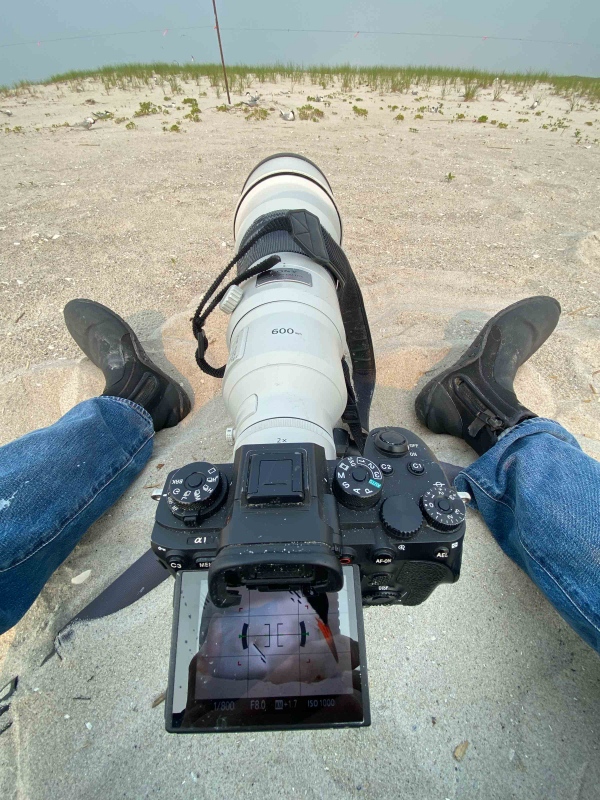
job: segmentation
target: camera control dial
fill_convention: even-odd
[[[463,501],[454,490],[441,485],[427,491],[421,499],[420,504],[427,521],[435,528],[441,531],[449,532],[457,528],[465,520],[465,509]]]
[[[167,503],[172,514],[178,518],[184,520],[191,517],[196,518],[198,513],[212,506],[222,496],[224,479],[217,467],[207,462],[196,462],[180,469],[173,474],[169,482],[167,493]]]
[[[381,497],[383,485],[383,475],[378,465],[368,459],[361,456],[348,456],[337,463],[333,480],[333,492],[340,503],[349,508],[356,509],[368,508],[376,504]]]
[[[406,540],[412,538],[419,530],[423,522],[423,517],[420,509],[416,502],[409,496],[402,495],[398,495],[387,498],[382,505],[380,514],[382,522],[386,531],[395,537]]]

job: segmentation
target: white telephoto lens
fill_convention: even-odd
[[[333,428],[343,413],[347,400],[347,390],[341,363],[347,347],[334,279],[326,269],[304,255],[291,252],[278,252],[282,262],[269,272],[251,278],[240,286],[244,293],[232,313],[227,333],[229,357],[223,381],[223,397],[234,422],[235,449],[243,445],[311,442],[322,446],[328,459],[335,458]],[[259,217],[277,211],[303,208],[317,215],[322,225],[337,242],[341,242],[342,225],[327,180],[315,165],[298,156],[281,155],[258,164],[247,180],[236,212],[235,225],[236,242],[238,247],[244,235]]]

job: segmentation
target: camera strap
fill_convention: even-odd
[[[346,360],[342,360],[348,395],[347,405],[342,418],[362,453],[369,426],[369,412],[375,385],[376,371],[373,346],[364,303],[358,282],[343,250],[322,226],[317,216],[303,209],[273,213],[259,219],[251,229],[251,233],[236,255],[214,281],[202,299],[192,319],[193,332],[197,342],[196,360],[201,370],[212,377],[223,378],[226,366],[214,367],[204,359],[209,342],[203,329],[207,319],[232,285],[238,285],[252,277],[267,271],[282,260],[277,256],[269,255],[254,266],[242,271],[219,291],[219,287],[232,268],[237,264],[255,247],[260,258],[260,242],[269,234],[284,232],[291,237],[293,250],[302,253],[328,270],[336,282],[338,299],[352,366],[352,377]]]

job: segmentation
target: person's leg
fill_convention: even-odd
[[[31,433],[0,449],[0,634],[16,623],[32,604],[49,576],[65,559],[91,524],[117,500],[144,466],[151,454],[153,433],[178,424],[189,412],[192,404],[183,388],[150,360],[130,326],[110,309],[90,300],[72,300],[64,309],[66,325],[80,348],[104,374],[106,385],[102,396],[79,404],[54,425]]]
[[[13,626],[29,608],[50,576],[69,554],[86,531],[121,495],[142,469],[151,455],[154,430],[151,416],[141,407],[125,399],[113,397],[97,397],[78,404],[54,425],[32,432],[0,449],[0,634]]]
[[[573,436],[553,420],[534,418],[522,422],[510,430],[489,450],[455,479],[456,488],[470,492],[473,498],[471,505],[479,511],[500,546],[536,583],[559,613],[587,643],[600,653],[600,463],[584,453]]]
[[[535,297],[521,301],[501,311],[487,323],[473,343],[456,363],[436,375],[421,391],[415,401],[417,416],[431,431],[458,436],[471,445],[481,457],[454,480],[458,489],[471,492],[474,507],[479,510],[502,549],[521,566],[542,590],[557,610],[590,645],[600,652],[600,463],[583,453],[575,438],[554,421],[542,419],[520,404],[512,386],[518,368],[544,343],[559,321],[560,305],[550,297]]]

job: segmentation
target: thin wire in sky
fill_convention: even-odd
[[[276,28],[244,27],[236,27],[220,26],[222,31],[253,33],[261,32],[323,34],[363,36],[404,36],[482,40],[544,44],[571,46],[582,46],[597,47],[597,45],[580,42],[573,42],[558,40],[548,40],[519,37],[509,37],[490,35],[481,35],[454,33],[443,33],[404,31],[356,30]],[[36,39],[28,41],[1,43],[0,48],[47,44],[59,42],[130,35],[141,35],[155,33],[165,35],[170,32],[201,30],[214,28],[213,24],[207,25],[132,31],[120,31],[108,33],[93,33],[47,39]]]

